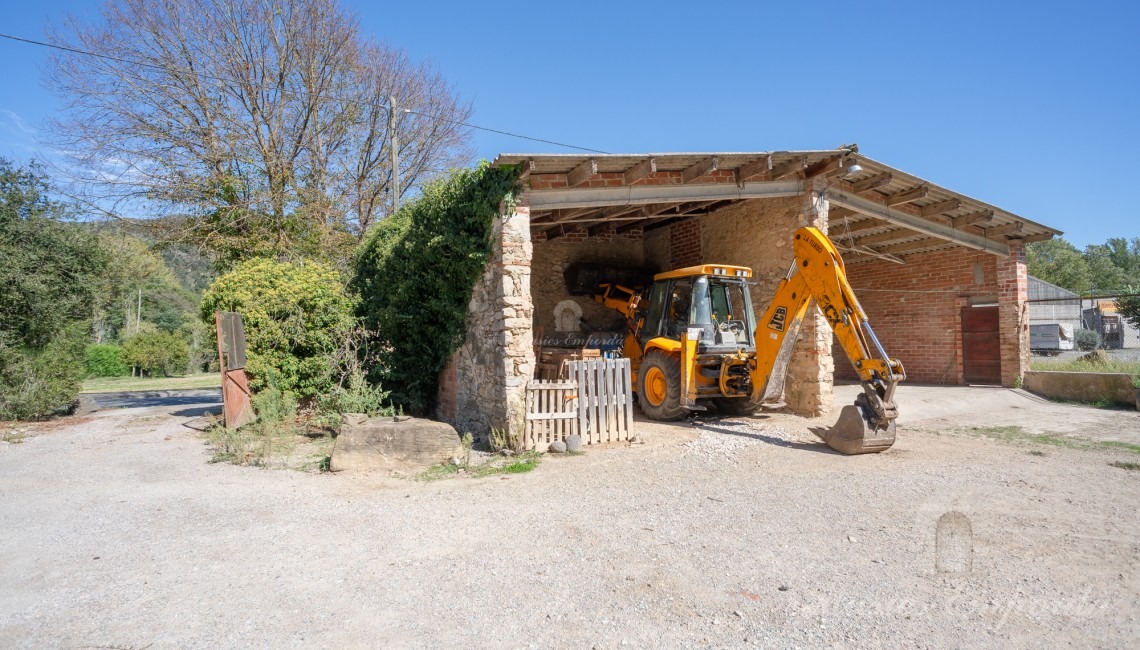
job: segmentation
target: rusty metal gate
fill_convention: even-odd
[[[241,315],[234,312],[215,312],[219,359],[222,379],[224,423],[227,428],[236,428],[253,420],[255,416],[251,404],[247,377],[244,369],[246,362],[246,348],[243,323]]]
[[[1001,384],[1001,359],[999,310],[997,306],[966,307],[961,310],[963,371],[964,379],[967,383],[987,384]]]

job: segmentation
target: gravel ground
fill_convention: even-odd
[[[1140,635],[1140,473],[1108,465],[1140,458],[1126,449],[1077,449],[979,439],[917,426],[885,454],[851,457],[833,454],[807,431],[821,423],[785,415],[670,425],[638,423],[648,444],[589,449],[585,456],[548,458],[531,474],[423,483],[374,475],[310,474],[207,464],[209,453],[179,406],[107,410],[70,424],[35,427],[20,444],[0,444],[0,647],[203,648],[234,647],[848,647],[1133,646]],[[935,570],[937,520],[950,510],[966,514],[972,526],[972,571],[953,575]],[[1135,415],[1119,411],[1121,427],[1140,432]]]

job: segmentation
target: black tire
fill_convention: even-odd
[[[638,382],[638,402],[643,413],[651,419],[659,421],[674,421],[683,418],[689,410],[680,405],[680,362],[678,356],[655,350],[650,352],[643,358],[640,368]],[[660,403],[654,404],[651,396],[653,392],[650,388],[647,379],[655,369],[663,374],[664,390]]]
[[[762,407],[758,402],[754,402],[749,398],[714,398],[712,401],[716,407],[719,414],[726,416],[748,416],[753,415],[760,411]]]

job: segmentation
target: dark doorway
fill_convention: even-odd
[[[967,383],[978,384],[1001,384],[1001,358],[998,307],[965,307],[961,311],[964,378]]]

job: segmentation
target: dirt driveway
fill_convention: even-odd
[[[315,474],[208,464],[209,453],[196,432],[182,426],[194,404],[108,410],[68,426],[48,426],[17,444],[0,443],[0,647],[136,648],[299,647],[782,647],[795,646],[886,647],[1131,646],[1140,635],[1140,472],[1112,465],[1140,461],[1135,450],[1067,437],[1098,437],[1089,422],[1109,423],[1117,440],[1140,440],[1140,414],[1048,404],[1047,427],[1006,423],[1012,409],[984,405],[1023,396],[907,386],[901,397],[906,427],[895,447],[885,454],[844,458],[815,443],[807,428],[823,423],[787,416],[643,427],[650,444],[590,450],[584,457],[546,458],[532,474],[427,483],[373,476]],[[973,562],[969,573],[947,573],[936,570],[936,522],[951,510],[968,517],[973,540],[956,551]],[[1047,430],[1049,445],[1025,437]]]

